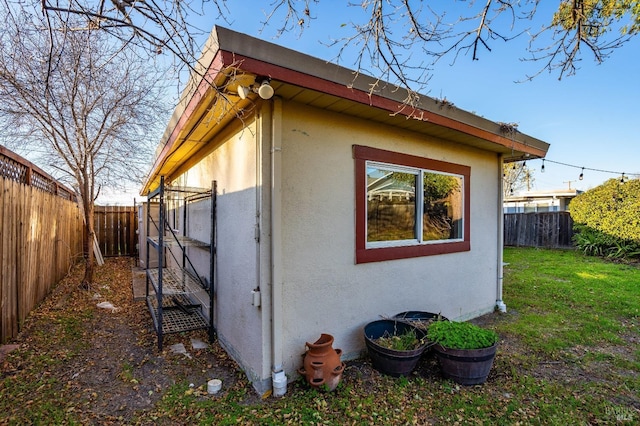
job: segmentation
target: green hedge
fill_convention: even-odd
[[[627,180],[623,183],[618,179],[610,179],[605,183],[578,196],[571,201],[570,208],[570,213],[574,222],[620,240],[630,242],[640,243],[640,179]]]

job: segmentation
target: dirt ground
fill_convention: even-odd
[[[214,378],[222,379],[223,389],[251,386],[238,366],[217,343],[209,344],[206,331],[166,335],[162,351],[158,350],[156,337],[145,301],[133,301],[131,282],[132,259],[126,258],[112,258],[100,268],[97,281],[88,292],[78,287],[82,277],[82,268],[77,268],[55,288],[51,294],[29,317],[20,334],[8,347],[28,355],[17,358],[6,355],[0,361],[1,370],[0,378],[33,370],[29,364],[48,354],[50,358],[62,362],[48,362],[44,370],[33,373],[55,378],[56,385],[49,389],[56,397],[60,394],[79,416],[89,422],[125,422],[136,414],[152,409],[165,390],[175,383],[187,381],[197,388],[202,386],[206,390],[207,381]],[[181,342],[188,354],[174,353],[170,347]],[[247,392],[247,404],[261,400],[255,392]],[[192,339],[208,344],[205,349],[193,349]],[[102,302],[110,302],[116,309],[106,309],[96,306]],[[82,324],[76,324],[75,318],[80,318]],[[77,341],[65,341],[70,338]]]

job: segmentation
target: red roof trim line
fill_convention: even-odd
[[[546,153],[542,150],[523,143],[473,126],[423,109],[415,109],[409,114],[401,112],[403,105],[397,101],[389,99],[379,95],[372,94],[337,83],[315,77],[283,67],[224,51],[225,63],[231,60],[236,63],[240,63],[243,70],[254,74],[267,76],[271,78],[317,91],[379,108],[394,114],[397,113],[410,118],[430,122],[447,128],[465,133],[497,144],[512,149],[529,153],[534,156],[544,157]]]
[[[219,51],[212,61],[210,66],[198,85],[187,105],[180,115],[176,124],[172,130],[161,152],[158,156],[151,170],[150,176],[154,176],[164,163],[172,151],[179,134],[208,93],[211,85],[223,69],[225,65],[224,58]]]

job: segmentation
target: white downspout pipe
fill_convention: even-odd
[[[271,334],[272,360],[272,383],[274,396],[283,396],[286,392],[287,379],[283,367],[283,338],[282,334],[283,320],[282,312],[283,308],[282,273],[282,226],[281,222],[282,206],[281,142],[282,138],[282,100],[276,97],[273,101],[272,117],[271,154],[271,198],[270,202],[271,208],[271,275],[272,283],[271,308],[272,330]]]
[[[507,309],[506,305],[502,299],[503,293],[503,259],[504,237],[504,224],[503,201],[504,184],[503,173],[503,158],[502,154],[498,154],[498,184],[499,192],[497,206],[497,290],[496,307],[499,312],[506,313]]]

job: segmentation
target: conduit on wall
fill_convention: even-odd
[[[498,188],[497,215],[496,213],[497,221],[497,271],[497,290],[496,307],[501,313],[506,313],[507,309],[506,305],[502,299],[503,294],[503,259],[504,237],[504,226],[503,203],[503,165],[504,163],[502,154],[498,154]]]
[[[281,216],[282,206],[281,175],[282,105],[281,99],[273,98],[272,121],[271,154],[271,237],[272,287],[271,307],[272,311],[272,374],[273,396],[282,396],[286,391],[286,376],[283,369],[282,314],[282,233]]]

